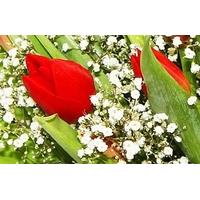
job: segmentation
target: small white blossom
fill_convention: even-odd
[[[86,133],[81,137],[81,140],[80,138],[81,143],[86,145],[90,143],[89,142],[93,139],[91,139],[90,134]]]
[[[82,158],[85,154],[85,153],[84,149],[80,149],[79,151],[78,149],[78,157]]]
[[[9,50],[8,53],[10,57],[16,57],[17,53],[17,48],[13,48]]]
[[[100,70],[100,65],[98,63],[94,63],[96,64],[93,64],[93,71],[95,72],[99,72]]]
[[[172,133],[177,129],[177,125],[175,123],[172,123],[168,124],[167,128],[167,132]]]
[[[122,87],[122,86],[121,82],[119,78],[120,74],[118,70],[112,70],[110,74],[108,74],[109,81],[113,84],[117,86],[118,88]]]
[[[91,126],[91,131],[94,132],[98,132],[103,133],[104,137],[108,137],[113,135],[112,130],[111,128],[107,127],[104,126],[100,124],[96,124],[96,125]]]
[[[40,125],[37,121],[32,121],[34,122],[31,122],[30,128],[33,132],[37,132],[41,130],[41,126]]]
[[[117,43],[117,40],[115,36],[109,36],[106,43],[108,45],[114,45],[112,44]]]
[[[85,154],[90,156],[93,152],[93,150],[87,147],[84,151],[84,155]]]
[[[36,141],[37,144],[39,145],[44,143],[44,138],[41,136],[39,136]]]
[[[188,164],[189,162],[189,161],[186,157],[182,156],[179,161],[180,161],[180,164]]]
[[[63,52],[67,52],[68,48],[69,50],[69,45],[66,43],[65,42],[62,46],[62,50]]]
[[[129,123],[125,124],[124,129],[129,135],[130,131],[134,131],[132,132],[140,130],[142,126],[140,122],[138,121],[130,121]]]
[[[177,136],[175,136],[176,143],[177,142],[181,143],[180,142],[182,141],[181,137]]]
[[[29,97],[26,99],[26,103],[28,107],[32,107],[36,105],[34,101],[31,97]]]
[[[0,143],[0,149],[6,148],[5,147],[5,146],[3,142],[1,140]]]
[[[193,96],[189,97],[187,101],[188,105],[194,105],[197,101],[197,97],[196,96]]]
[[[140,92],[138,90],[135,90],[131,91],[131,97],[136,100],[139,99],[140,95]]]
[[[195,52],[189,48],[187,47],[185,50],[185,57],[189,59],[193,59],[195,55]]]
[[[163,151],[163,153],[167,156],[172,156],[173,154],[173,149],[172,148],[168,146],[169,147],[165,147]]]
[[[177,36],[173,38],[173,44],[175,47],[179,47],[182,43],[182,42],[179,36]]]
[[[15,145],[15,148],[21,148],[23,145],[23,141],[18,138],[17,140],[16,138],[13,142],[14,147]]]
[[[6,131],[3,135],[4,140],[5,139],[8,139],[9,137],[8,133]]]
[[[142,89],[142,78],[135,78],[133,81],[134,84],[137,89],[140,90]]]
[[[155,44],[156,42],[156,44],[159,48],[160,50],[164,50],[165,48],[166,43],[165,42],[162,36],[157,36],[156,39]]]
[[[175,55],[168,55],[168,59],[173,62],[176,62],[178,57],[178,54],[173,54]]]
[[[3,119],[4,121],[8,123],[11,123],[13,121],[14,117],[14,115],[10,112],[8,111],[4,114]]]
[[[19,137],[20,141],[21,139],[23,143],[27,142],[29,138],[29,136],[25,133],[23,134]]]
[[[200,70],[200,65],[196,64],[193,62],[191,66],[191,70],[190,68],[191,72],[191,73],[195,74],[199,72]]]
[[[80,49],[82,50],[86,50],[88,45],[89,45],[89,42],[85,39],[86,40],[82,40],[80,43]]]
[[[90,100],[93,105],[95,106],[99,106],[100,105],[100,101],[103,97],[104,96],[100,93],[98,93],[95,95],[90,96]]]
[[[3,81],[4,77],[4,75],[1,71],[0,73],[0,82]]]
[[[197,87],[196,92],[200,97],[200,88],[198,88]]]
[[[168,120],[168,116],[164,113],[158,113],[154,115],[153,120],[156,122],[161,123],[166,120]]]
[[[126,152],[126,154],[125,154],[127,159],[130,160],[132,160],[136,154],[140,151],[140,148],[138,144],[134,142],[131,141],[131,140],[127,140],[123,142],[123,148]]]
[[[119,109],[113,106],[114,107],[112,107],[108,109],[109,117],[109,121],[114,124],[122,119],[123,115],[124,115],[124,111],[121,109]]]
[[[156,126],[154,129],[154,130],[157,136],[158,135],[162,135],[160,134],[164,133],[164,131],[162,127],[160,126]]]
[[[18,58],[12,58],[11,61],[11,65],[15,67],[17,67],[20,63]]]
[[[126,43],[125,39],[121,39],[121,41],[120,39],[118,43],[119,45],[120,46],[125,46],[126,44]]]
[[[136,104],[138,105],[134,106],[134,110],[138,112],[144,112],[146,108],[146,106],[142,104]]]

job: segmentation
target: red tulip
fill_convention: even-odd
[[[164,68],[179,85],[188,93],[190,93],[191,90],[189,82],[180,69],[163,54],[161,52],[157,51],[154,49],[152,49],[153,52],[158,61],[161,63]],[[140,59],[141,53],[139,49],[137,49],[137,55],[132,55],[131,57],[131,61],[132,67],[134,71],[135,77],[143,78],[140,65]],[[147,94],[147,90],[145,85],[144,84],[142,89],[145,94]]]
[[[49,115],[56,113],[63,119],[69,123],[75,123],[79,117],[84,114],[92,111],[92,106],[90,100],[90,96],[95,94],[95,88],[93,78],[89,71],[84,68],[80,65],[72,61],[66,60],[55,59],[51,59],[41,56],[29,54],[26,57],[26,64],[28,69],[29,75],[23,76],[23,80],[24,84],[30,95],[33,99],[41,108],[45,112]]]

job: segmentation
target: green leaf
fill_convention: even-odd
[[[82,146],[78,140],[77,135],[78,134],[76,130],[71,127],[71,126],[61,119],[59,118],[57,114],[55,114],[48,117],[35,117],[36,119],[44,129],[44,130],[48,132],[51,137],[71,156],[77,163],[81,163],[81,161],[77,154],[78,150],[82,148]]]
[[[0,156],[0,164],[14,164],[18,163],[18,160],[17,159],[12,157],[8,157]]]
[[[65,57],[55,46],[46,36],[42,35],[36,35],[36,37],[43,46],[45,49],[49,54],[52,58],[65,59]]]
[[[178,84],[167,72],[157,60],[153,54],[151,49],[149,45],[149,38],[145,43],[142,53],[142,58],[141,62],[144,79],[148,89],[148,98],[153,111],[158,113],[162,112],[166,113],[169,117],[171,121],[176,123],[181,133],[182,141],[182,148],[186,155],[187,155],[191,162],[196,163],[200,163],[200,115],[196,106],[189,106],[187,103],[188,96],[184,90]]]
[[[145,41],[146,36],[144,35],[129,35],[127,36],[129,40],[132,44],[135,44],[142,48],[143,48]]]
[[[51,58],[50,54],[48,52],[43,46],[37,38],[36,36],[32,35],[28,35],[27,37],[28,39],[32,44],[36,52],[41,55]]]

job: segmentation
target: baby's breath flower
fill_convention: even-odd
[[[179,47],[182,43],[182,42],[179,36],[177,36],[173,38],[173,44],[175,47]]]
[[[185,57],[189,59],[193,59],[195,55],[195,52],[189,48],[187,47],[185,50]]]
[[[193,96],[189,97],[187,101],[188,105],[194,105],[197,101],[197,97],[196,96]]]

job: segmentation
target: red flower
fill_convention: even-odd
[[[152,49],[153,52],[158,61],[162,64],[164,68],[179,85],[188,93],[190,93],[191,90],[189,82],[180,69],[163,54],[162,53],[157,51],[154,49]],[[139,49],[137,49],[137,55],[132,55],[131,57],[131,61],[132,67],[134,71],[135,77],[138,77],[143,78],[140,65],[140,59],[141,53]],[[145,85],[144,84],[142,89],[145,94],[147,94],[147,90]]]
[[[63,119],[68,122],[72,123],[76,122],[78,118],[84,114],[92,111],[92,106],[90,100],[90,96],[95,94],[95,88],[93,78],[89,71],[84,68],[80,65],[72,61],[56,59],[51,59],[41,56],[29,54],[26,57],[26,64],[28,69],[29,75],[23,76],[23,80],[24,84],[30,95],[37,104],[49,115],[56,113]]]

